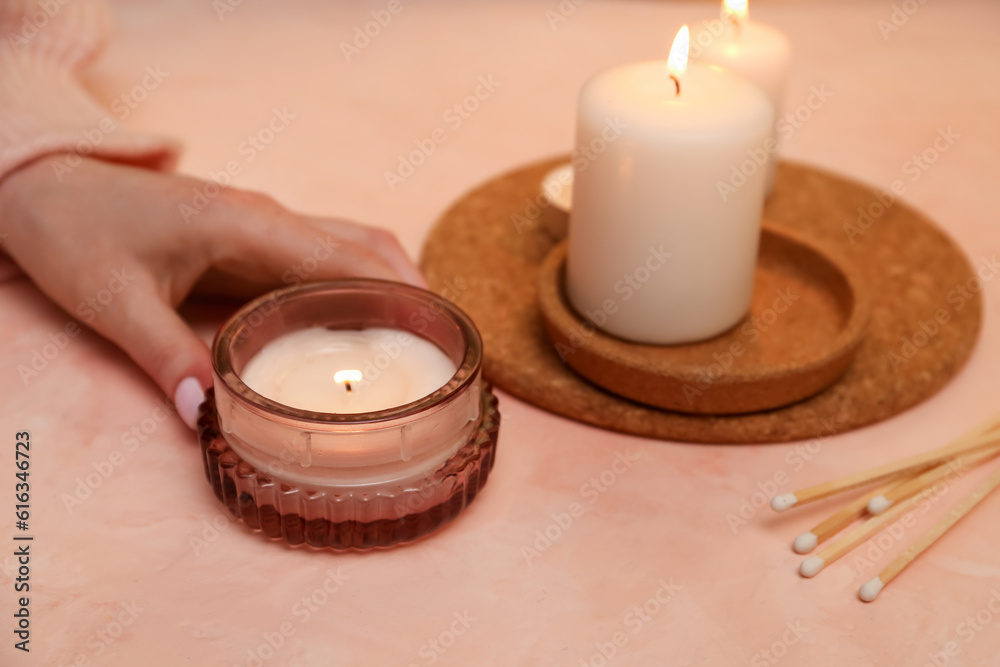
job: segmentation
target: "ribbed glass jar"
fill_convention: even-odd
[[[496,399],[481,377],[482,341],[471,320],[454,305],[428,291],[398,283],[361,279],[308,284],[275,291],[246,305],[221,328],[213,344],[214,385],[202,407],[198,427],[208,481],[231,514],[268,537],[318,547],[365,549],[412,541],[453,519],[479,493],[492,467],[499,425]],[[288,332],[319,326],[335,329],[393,328],[434,342],[457,366],[456,374],[440,389],[417,401],[377,412],[342,414],[312,412],[283,405],[254,392],[238,376],[245,365],[265,344]],[[404,346],[392,353],[407,354]]]

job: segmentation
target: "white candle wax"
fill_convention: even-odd
[[[577,147],[590,147],[591,159],[579,148],[574,160],[575,176],[566,276],[567,295],[579,313],[609,333],[630,340],[653,344],[672,344],[709,338],[736,324],[750,308],[766,176],[763,170],[749,177],[741,187],[723,197],[716,184],[727,179],[731,168],[745,159],[747,150],[761,147],[770,135],[775,113],[765,93],[741,76],[718,67],[693,62],[679,77],[680,94],[664,60],[628,64],[596,76],[581,91],[578,108]]]
[[[734,13],[731,9],[724,7],[723,18],[705,22],[695,27],[691,34],[691,58],[700,62],[719,65],[738,72],[758,85],[768,95],[777,113],[781,108],[786,85],[791,50],[789,42],[783,33],[768,25],[748,19],[744,2],[742,13]],[[772,190],[776,163],[777,131],[775,137],[766,147],[767,157],[767,193]],[[759,156],[747,156],[754,160]]]
[[[375,328],[360,330],[331,330],[324,327],[314,327],[283,335],[267,343],[247,364],[240,374],[242,381],[256,392],[272,400],[294,408],[325,413],[354,413],[371,412],[400,406],[427,396],[447,383],[455,374],[457,366],[439,347],[424,339],[397,329]]]

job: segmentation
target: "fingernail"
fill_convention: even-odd
[[[174,399],[174,403],[179,416],[189,428],[195,430],[198,413],[198,409],[205,398],[204,391],[195,377],[190,376],[181,380],[176,389]]]

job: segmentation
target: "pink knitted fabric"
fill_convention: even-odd
[[[179,146],[171,140],[128,131],[112,110],[104,109],[91,98],[78,81],[77,72],[99,53],[104,44],[110,23],[106,7],[101,0],[0,0],[0,164],[0,180],[23,164],[48,154],[59,153],[86,155],[158,169],[172,169],[176,162]],[[74,159],[68,156],[67,165],[73,164]]]

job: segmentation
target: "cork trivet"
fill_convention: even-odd
[[[540,267],[557,241],[539,185],[543,175],[568,158],[559,157],[509,172],[468,193],[442,216],[429,235],[421,262],[432,288],[451,299],[471,316],[482,333],[485,347],[484,373],[500,388],[536,406],[579,421],[620,432],[669,440],[712,443],[758,443],[797,440],[847,431],[888,418],[936,393],[961,367],[970,354],[979,331],[982,305],[973,269],[953,242],[928,219],[900,202],[884,208],[869,188],[811,167],[780,162],[775,186],[764,217],[836,248],[856,266],[872,297],[870,327],[853,362],[839,382],[809,399],[775,410],[730,416],[700,416],[650,408],[609,393],[581,378],[561,361],[545,331],[538,304],[537,281]],[[871,211],[871,223],[858,224],[858,207]]]
[[[566,241],[556,246],[541,266],[538,284],[538,301],[546,331],[561,359],[582,376],[614,394],[657,408],[697,414],[731,414],[756,412],[788,405],[818,393],[838,380],[849,367],[864,336],[870,313],[870,298],[859,273],[844,258],[799,233],[765,222],[761,234],[753,297],[749,313],[740,323],[715,337],[694,343],[673,345],[648,345],[627,341],[602,332],[574,311],[565,291]]]

